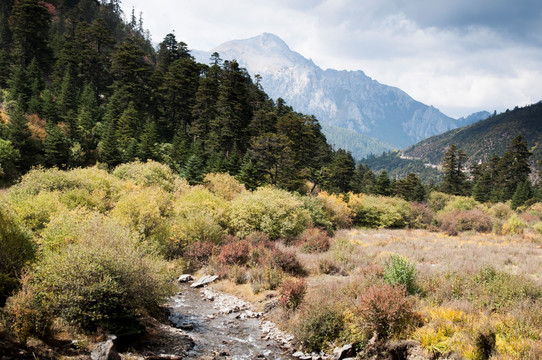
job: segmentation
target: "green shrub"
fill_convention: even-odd
[[[66,211],[66,207],[60,202],[58,191],[52,192],[45,191],[31,196],[24,196],[21,194],[9,194],[9,199],[14,211],[17,215],[18,219],[31,230],[38,233],[43,230],[52,217],[57,213]]]
[[[198,214],[205,213],[210,216],[219,224],[225,228],[230,204],[223,198],[211,192],[207,189],[201,186],[194,186],[182,192],[181,195],[175,198],[173,203],[174,215],[179,218],[194,216],[191,214]]]
[[[540,221],[538,222],[537,222],[532,226],[535,231],[539,234],[542,234],[542,222]]]
[[[171,209],[171,202],[170,195],[159,187],[154,186],[137,188],[122,195],[111,212],[111,216],[117,219],[124,225],[129,226],[143,238],[148,237],[160,224],[164,222]]]
[[[328,304],[315,304],[315,305],[304,307],[300,316],[299,322],[295,328],[296,336],[306,350],[314,352],[327,351],[331,344],[340,337],[345,327],[343,314],[338,307]]]
[[[278,288],[282,283],[284,279],[284,273],[279,269],[273,266],[267,264],[251,268],[249,272],[249,278],[252,291],[256,294],[263,290],[274,290]]]
[[[18,287],[18,280],[25,265],[30,261],[34,259],[35,253],[35,245],[29,232],[17,221],[6,203],[0,202],[0,308],[4,305],[6,298]]]
[[[417,273],[415,264],[411,264],[406,258],[398,255],[391,255],[388,260],[385,260],[383,276],[386,282],[391,285],[394,286],[400,285],[404,287],[408,294],[414,294],[418,289],[416,282]]]
[[[361,197],[357,195],[351,194],[348,204],[354,216],[354,224],[364,227],[371,228],[401,228],[407,226],[407,220],[410,215],[411,210],[408,202],[402,199],[379,196],[365,195]]]
[[[524,229],[527,227],[526,223],[519,217],[515,214],[513,214],[508,220],[507,222],[503,224],[502,233],[505,235],[511,234],[512,235],[516,235],[523,234]]]
[[[194,209],[188,212],[183,212],[182,216],[178,216],[171,220],[169,232],[171,254],[181,254],[184,248],[191,246],[191,244],[199,242],[211,242],[215,244],[220,244],[225,234],[224,230],[213,216],[204,210],[196,210]]]
[[[511,208],[509,203],[497,203],[490,207],[489,212],[492,216],[498,219],[502,220],[506,220],[512,215],[513,211]]]
[[[42,251],[59,251],[64,247],[70,244],[74,244],[77,240],[80,234],[81,224],[85,222],[90,218],[101,215],[84,209],[77,209],[73,210],[65,210],[55,215],[42,231],[39,240],[38,239]]]
[[[329,216],[324,209],[324,205],[322,200],[317,197],[311,196],[303,196],[302,199],[304,204],[304,208],[308,211],[313,225],[316,227],[325,228],[330,234],[334,229],[334,225],[331,220]]]
[[[156,185],[168,192],[174,191],[175,185],[175,181],[177,177],[168,166],[148,159],[147,163],[139,161],[118,165],[111,174],[119,179],[130,180],[141,186],[149,186]]]
[[[506,311],[511,306],[521,301],[529,302],[541,299],[542,295],[542,289],[533,281],[527,278],[517,275],[510,274],[503,271],[499,271],[490,265],[484,265],[470,280],[466,285],[468,286],[465,290],[464,296],[476,299],[478,306],[484,309],[488,308]]]
[[[303,208],[303,203],[297,197],[286,191],[270,187],[264,187],[252,192],[247,192],[240,195],[231,202],[230,212],[228,222],[229,229],[239,238],[243,238],[255,231],[260,231],[269,235],[271,239],[294,237],[303,231],[310,223],[310,216],[307,210]]]
[[[473,198],[472,197],[458,196],[453,196],[451,199],[441,211],[444,212],[449,212],[457,210],[466,210],[481,209],[482,205]]]
[[[126,229],[113,222],[105,220],[101,217],[94,217],[81,225],[79,240],[75,243],[67,245],[59,251],[45,253],[40,262],[33,270],[32,277],[27,285],[29,290],[33,295],[31,310],[41,314],[51,314],[81,328],[86,331],[96,331],[98,327],[120,335],[142,330],[136,319],[142,311],[152,311],[163,302],[166,296],[173,294],[173,289],[166,263],[156,257]]]
[[[429,206],[433,212],[437,213],[438,212],[445,208],[448,203],[453,199],[453,196],[441,192],[433,191],[429,194],[428,201]]]

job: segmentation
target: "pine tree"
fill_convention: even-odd
[[[393,188],[391,184],[387,170],[386,171],[385,169],[380,171],[379,175],[376,180],[375,189],[375,194],[385,196],[389,196],[392,194],[392,190]]]
[[[43,77],[41,70],[39,66],[36,58],[34,58],[30,64],[27,70],[26,79],[31,85],[29,89],[29,94],[28,113],[41,113],[41,105],[42,107],[41,98],[41,92],[44,88]]]
[[[117,124],[117,138],[120,144],[126,145],[130,143],[133,138],[134,140],[137,136],[137,133],[139,126],[140,121],[138,117],[138,113],[133,102],[130,102],[120,117]]]
[[[425,200],[425,190],[419,178],[413,173],[409,173],[404,179],[398,180],[395,184],[395,189],[396,195],[408,201],[413,202],[421,202]]]
[[[239,172],[242,160],[236,143],[235,142],[225,162],[225,167],[228,172],[229,173],[234,176]]]
[[[534,194],[533,188],[529,180],[526,180],[522,183],[517,185],[516,190],[513,195],[511,205],[512,209],[516,210],[519,207],[532,198],[533,198]]]
[[[31,95],[26,72],[23,66],[19,65],[15,65],[11,73],[8,81],[10,101],[11,100],[17,101],[19,107],[25,112],[28,107],[28,103],[30,99]]]
[[[147,159],[159,160],[158,143],[159,140],[157,130],[156,123],[150,119],[147,119],[143,132],[140,139],[140,143],[142,160],[149,160]]]
[[[68,142],[65,136],[62,132],[60,128],[55,123],[48,122],[46,128],[47,136],[44,143],[44,147],[45,155],[46,165],[51,167],[56,166],[60,168],[66,168],[68,164],[69,158],[69,151],[70,147]]]
[[[487,202],[491,199],[491,195],[493,184],[490,173],[484,171],[476,182],[473,189],[472,195],[477,202],[483,203]]]
[[[61,85],[58,94],[56,104],[59,115],[62,120],[67,121],[72,117],[77,108],[77,103],[78,93],[77,88],[75,83],[72,69],[69,66],[64,72],[62,79]]]
[[[50,16],[42,1],[34,0],[17,0],[12,9],[10,20],[9,20],[13,38],[13,51],[12,53],[15,63],[25,68],[29,65],[33,58],[37,58],[42,69],[46,69],[50,64],[52,58],[47,39],[50,23]]]
[[[254,190],[263,185],[264,180],[261,174],[256,167],[252,158],[248,152],[243,158],[239,173],[236,177],[239,181],[243,183],[248,190]]]
[[[17,106],[14,110],[10,112],[10,121],[7,128],[9,139],[14,148],[18,150],[21,156],[17,164],[17,168],[20,172],[24,172],[28,170],[33,166],[39,164],[41,155],[41,151],[39,143],[32,137],[32,134],[28,126],[28,121],[21,107]]]
[[[518,185],[522,184],[527,180],[530,173],[529,158],[533,155],[528,149],[526,143],[521,135],[517,135],[512,141],[504,155],[500,160],[497,168],[498,174],[498,184],[503,190],[503,200],[507,200],[511,199]]]
[[[204,174],[204,165],[202,159],[196,154],[192,154],[188,159],[182,170],[181,175],[184,178],[192,185],[201,184],[203,180]]]
[[[99,161],[100,161],[106,164],[110,167],[113,167],[119,164],[121,160],[121,155],[118,148],[118,143],[116,127],[116,123],[114,119],[115,118],[107,117],[103,136],[102,140],[99,145]]]
[[[352,181],[355,171],[355,162],[350,152],[348,152],[342,149],[339,149],[333,154],[332,161],[323,169],[324,177],[323,187],[327,190],[339,193],[345,193],[352,190]]]
[[[465,161],[466,155],[462,150],[458,149],[456,145],[452,144],[444,155],[442,168],[444,173],[443,180],[441,187],[442,192],[454,195],[466,195],[466,177],[463,171],[463,166]]]

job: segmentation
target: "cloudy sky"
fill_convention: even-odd
[[[479,110],[500,111],[542,101],[542,1],[538,0],[253,0],[158,0],[122,0],[122,8],[128,16],[134,7],[137,14],[143,13],[144,27],[149,29],[154,42],[159,43],[166,34],[174,30],[178,40],[187,43],[189,48],[208,51],[226,41],[252,37],[267,31],[278,35],[293,49],[323,68],[361,70],[377,81],[403,89],[415,99],[438,108],[449,116],[460,117]]]

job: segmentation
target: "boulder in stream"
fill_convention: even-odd
[[[192,276],[189,274],[183,274],[178,278],[178,282],[183,283],[185,283],[193,280]]]
[[[216,275],[212,276],[208,275],[205,275],[192,284],[190,286],[193,288],[197,288],[202,287],[211,283],[218,279],[218,276]]]

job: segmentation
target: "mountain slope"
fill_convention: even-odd
[[[400,89],[384,85],[370,78],[362,71],[351,71],[323,70],[306,58],[290,49],[283,40],[272,34],[263,34],[246,40],[236,40],[224,43],[211,51],[219,53],[222,58],[229,60],[235,59],[253,75],[258,74],[262,76],[261,83],[267,93],[273,98],[281,97],[297,111],[315,115],[323,125],[349,129],[361,134],[376,138],[397,148],[403,148],[423,139],[445,131],[469,124],[472,119],[458,121],[443,114],[437,109],[417,101]],[[192,52],[200,61],[207,63],[210,53]],[[343,144],[337,143],[338,148]]]
[[[508,111],[463,128],[455,129],[427,139],[404,150],[403,156],[421,159],[436,165],[441,162],[447,147],[451,144],[455,144],[467,154],[468,162],[473,163],[484,162],[488,160],[494,155],[502,155],[513,138],[521,133],[534,154],[533,160],[542,159],[542,102],[533,105]]]

